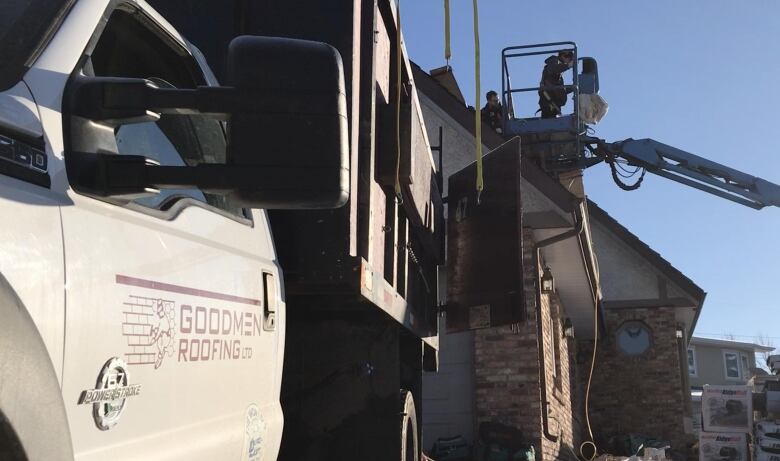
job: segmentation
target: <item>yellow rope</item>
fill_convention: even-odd
[[[475,60],[475,116],[476,152],[477,174],[476,182],[477,200],[478,205],[480,200],[480,195],[483,189],[482,153],[481,130],[482,126],[481,117],[481,113],[479,107],[479,103],[481,99],[480,78],[480,54],[479,33],[478,0],[473,0],[473,8]]]
[[[402,196],[400,180],[401,150],[401,97],[402,75],[403,71],[402,66],[403,62],[402,57],[401,25],[400,0],[397,0],[396,16],[396,64],[397,68],[396,91],[396,173],[394,189],[397,201],[400,203],[402,202]]]
[[[449,61],[451,57],[451,53],[450,24],[450,7],[449,0],[444,0],[444,10],[445,22],[444,26],[445,28],[445,44],[444,55],[446,62],[447,66],[449,66]]]

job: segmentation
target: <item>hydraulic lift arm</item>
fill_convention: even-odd
[[[756,209],[771,205],[780,207],[780,186],[760,178],[739,171],[651,139],[628,139],[620,142],[608,143],[599,139],[591,138],[584,141],[593,156],[610,164],[615,172],[615,162],[621,159],[627,164],[732,201]]]

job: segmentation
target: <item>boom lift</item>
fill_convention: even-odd
[[[543,168],[554,175],[577,169],[585,169],[602,162],[609,164],[616,182],[623,190],[633,190],[639,187],[646,171],[755,209],[760,209],[766,206],[780,206],[780,186],[771,182],[739,171],[652,139],[628,139],[612,143],[586,134],[593,130],[582,115],[582,103],[586,95],[597,95],[599,91],[598,68],[595,59],[588,57],[578,58],[576,42],[556,42],[509,47],[502,50],[502,101],[505,108],[504,134],[508,139],[519,135],[523,142],[524,155],[536,158]],[[557,53],[561,51],[571,51],[577,64],[571,68],[571,83],[564,86],[512,88],[509,65],[517,58]],[[572,92],[573,112],[556,118],[521,118],[515,116],[513,96],[522,93],[562,88]],[[628,178],[640,175],[633,184],[626,184],[621,178]],[[635,168],[628,171],[624,165]]]

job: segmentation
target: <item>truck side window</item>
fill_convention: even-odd
[[[195,61],[188,52],[142,14],[118,9],[111,16],[84,68],[84,72],[95,76],[145,78],[162,88],[193,88],[206,82]],[[166,165],[176,166],[195,165],[202,163],[223,163],[226,155],[225,134],[221,122],[208,116],[187,114],[162,114],[158,121],[132,122],[119,125],[114,130],[118,154],[144,155]],[[151,208],[166,209],[181,198],[189,198],[204,202],[230,213],[245,217],[244,211],[240,207],[232,206],[224,196],[204,193],[196,189],[182,190],[164,190],[155,196],[134,200],[137,204]]]

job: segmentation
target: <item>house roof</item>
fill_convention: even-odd
[[[590,217],[604,226],[614,235],[620,239],[669,279],[675,283],[693,298],[697,304],[694,315],[688,333],[690,339],[697,323],[706,295],[705,291],[663,257],[616,220],[594,202],[588,198],[588,212]]]
[[[443,68],[434,69],[439,73],[438,77],[434,77],[420,68],[416,63],[411,62],[416,89],[430,99],[468,132],[475,137],[475,110],[464,103],[462,97],[455,94],[441,83],[442,79]],[[579,199],[559,183],[548,175],[537,165],[533,162],[522,162],[521,168],[523,177],[564,211],[572,213]],[[487,125],[483,123],[481,132],[483,144],[492,150],[507,141]],[[458,88],[450,69],[446,70],[451,76],[443,81],[453,80],[454,88]]]
[[[660,271],[698,301],[703,302],[706,295],[702,288],[677,269],[668,261],[611,216],[594,202],[589,199],[588,204],[589,215],[607,228],[615,235],[627,244]]]
[[[693,337],[690,342],[691,345],[713,346],[726,349],[730,348],[735,349],[748,349],[760,352],[770,352],[775,350],[775,347],[761,345],[753,343],[742,342],[722,339],[707,338],[699,337]]]
[[[475,134],[475,109],[471,107],[467,107],[463,101],[449,89],[442,85],[440,81],[422,69],[416,63],[411,62],[414,80],[418,90],[424,94],[452,117],[456,121],[473,135]],[[505,142],[504,138],[494,131],[488,125],[483,123],[482,130],[482,142],[492,150]]]

